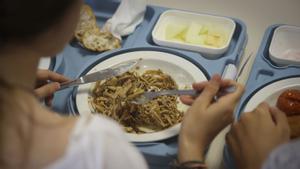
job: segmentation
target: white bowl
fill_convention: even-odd
[[[300,27],[283,25],[285,26],[279,26],[274,32],[274,34],[270,45],[269,50],[270,59],[277,64],[281,66],[292,65],[300,65]]]
[[[235,30],[236,25],[234,21],[231,19],[223,17],[204,14],[193,13],[189,12],[174,10],[169,10],[163,13],[162,13],[154,28],[152,32],[152,37],[154,42],[158,45],[183,49],[194,51],[201,53],[208,57],[215,58],[226,52],[228,48],[233,35]],[[222,29],[222,30],[226,36],[225,44],[220,47],[215,47],[206,45],[196,44],[178,41],[170,40],[166,39],[166,30],[169,23],[174,24],[189,25],[192,23],[196,23],[202,25],[211,25],[213,28]]]

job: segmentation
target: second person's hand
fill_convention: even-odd
[[[289,140],[290,133],[288,123],[285,114],[276,108],[269,107],[267,103],[261,103],[256,109],[251,112],[243,113],[239,121],[233,124],[231,129],[226,138],[229,146],[230,151],[235,159],[236,165],[239,169],[260,169],[263,163],[267,158],[271,151],[279,145],[284,143]]]

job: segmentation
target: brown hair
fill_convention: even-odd
[[[25,40],[45,31],[57,21],[64,13],[69,6],[77,0],[0,0],[0,44],[2,44],[13,39],[16,40]]]
[[[13,41],[26,41],[39,35],[44,32],[57,22],[61,20],[60,19],[77,0],[0,0],[0,48]],[[16,120],[20,119],[22,115],[26,115],[27,112],[33,111],[31,100],[34,100],[33,96],[29,97],[23,95],[25,94],[29,95],[30,93],[24,91],[17,86],[10,84],[0,77],[0,150],[0,168],[12,168],[6,160],[10,158],[7,154],[4,148],[10,140],[6,140],[8,131],[3,126],[11,121],[6,120],[12,117]],[[21,158],[14,164],[14,168],[25,168],[28,158],[27,154],[29,145],[27,141],[30,136],[32,131],[29,125],[29,132],[25,135],[21,132],[20,140],[20,144],[23,148],[19,151],[24,151]],[[23,112],[16,115],[6,114],[3,112]]]

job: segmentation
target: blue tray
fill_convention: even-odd
[[[161,13],[168,9],[155,6],[148,6],[146,11],[144,20],[131,35],[125,37],[122,43],[122,48],[100,53],[92,52],[82,48],[74,41],[67,45],[63,51],[56,57],[57,62],[54,70],[71,78],[75,78],[87,72],[93,65],[120,53],[133,51],[150,50],[166,52],[174,54],[189,60],[202,70],[209,79],[214,73],[222,74],[226,65],[231,63],[235,64],[239,62],[247,41],[246,27],[244,23],[238,19],[232,18],[236,23],[236,29],[227,52],[217,59],[208,59],[196,52],[158,46],[152,42],[151,32]],[[177,138],[175,137],[163,141],[136,145],[144,155],[151,168],[167,168],[167,165],[177,152]],[[53,105],[55,110],[64,114],[77,114],[74,97],[75,97],[77,88],[60,91],[55,94]],[[102,26],[105,21],[112,16],[119,3],[108,1],[105,3],[103,1],[93,1],[92,6],[95,12],[98,25]]]
[[[247,103],[252,96],[262,88],[274,82],[284,79],[294,77],[300,77],[300,66],[279,66],[275,64],[277,63],[272,62],[269,56],[269,48],[274,32],[277,27],[282,25],[271,25],[266,31],[263,38],[261,45],[254,62],[253,66],[246,84],[246,88],[245,93],[243,96],[235,114],[237,120],[243,112],[242,112]],[[226,168],[231,169],[235,168],[232,161],[230,154],[227,148],[225,148],[224,155]]]
[[[216,73],[222,74],[223,71],[226,65],[231,63],[235,64],[239,62],[240,57],[243,53],[245,45],[247,40],[246,27],[242,21],[233,18],[236,23],[236,29],[229,47],[228,51],[219,58],[217,59],[208,59],[204,57],[199,53],[177,49],[168,48],[164,47],[160,47],[154,44],[151,37],[151,31],[155,24],[161,13],[168,9],[165,8],[152,6],[148,6],[147,9],[144,20],[134,33],[127,37],[125,37],[122,43],[122,48],[101,53],[93,52],[84,49],[74,41],[67,45],[63,51],[56,57],[56,64],[54,70],[70,78],[76,78],[86,69],[88,65],[113,53],[117,54],[119,52],[123,50],[132,50],[132,48],[136,48],[138,50],[145,49],[163,51],[167,50],[186,57],[190,61],[201,65],[207,72],[209,76]],[[94,1],[94,8],[97,19],[97,24],[102,25],[110,17],[112,16],[119,3],[113,2],[105,3],[97,5]],[[54,100],[54,109],[59,112],[63,113],[67,112],[66,105],[66,101],[73,89],[67,89],[62,92],[57,93]],[[102,5],[101,9],[97,7]],[[102,12],[98,12],[98,10],[103,10]]]

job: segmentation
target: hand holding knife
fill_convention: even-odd
[[[114,76],[120,75],[128,71],[134,67],[135,67],[138,62],[139,61],[133,60],[135,61],[130,61],[125,63],[121,63],[113,66],[113,67],[95,72],[96,73],[93,73],[83,76],[80,77],[71,81],[63,83],[61,83],[61,86],[59,90],[62,90],[70,87],[74,87],[80,85],[88,83],[96,82],[97,81],[102,80],[113,77]]]

